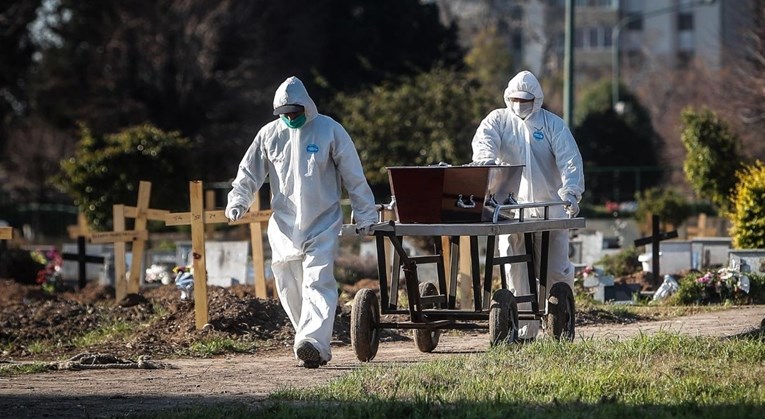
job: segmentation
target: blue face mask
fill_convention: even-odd
[[[300,128],[304,125],[306,121],[306,117],[305,114],[301,114],[301,115],[294,119],[290,120],[286,115],[282,114],[281,116],[280,114],[280,119],[290,128],[296,129]]]

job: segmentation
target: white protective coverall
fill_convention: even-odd
[[[287,104],[298,104],[304,107],[307,122],[301,127],[294,130],[278,119],[267,124],[260,130],[241,161],[228,200],[227,210],[236,206],[249,208],[257,192],[268,175],[270,179],[273,212],[268,227],[268,237],[272,252],[272,266],[279,298],[296,331],[294,350],[304,341],[310,342],[319,352],[324,362],[331,359],[330,344],[338,296],[336,283],[333,273],[334,261],[342,219],[340,202],[342,185],[347,190],[358,227],[371,225],[378,220],[373,195],[364,175],[357,151],[349,135],[341,125],[330,117],[318,113],[317,108],[299,78],[289,77],[276,91],[273,104],[274,108]]]
[[[510,80],[503,96],[508,108],[495,109],[481,123],[472,141],[473,161],[484,164],[492,161],[497,164],[525,165],[518,195],[518,202],[544,202],[565,200],[570,196],[578,203],[584,191],[584,181],[581,156],[572,134],[561,118],[542,108],[544,96],[540,85],[534,74],[524,70]],[[569,246],[569,231],[550,231],[548,278],[548,291],[554,283],[563,281],[573,288],[574,269],[568,258]],[[510,280],[514,295],[530,294],[526,263],[513,263],[506,269]],[[523,120],[511,110],[510,95],[519,91],[527,92],[534,96],[532,112]],[[525,254],[524,238],[522,234],[499,236],[498,245],[501,255]],[[520,321],[519,338],[530,339],[537,336],[539,329],[539,321]],[[541,233],[535,233],[534,254],[537,272],[539,272]],[[567,215],[563,206],[550,207],[550,218],[562,218]],[[527,217],[542,217],[541,211],[527,211]],[[523,303],[518,308],[530,310],[530,303]]]

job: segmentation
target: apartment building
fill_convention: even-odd
[[[711,68],[719,68],[724,64],[725,56],[742,44],[743,28],[747,28],[747,14],[748,0],[575,0],[574,58],[577,80],[597,79],[611,74],[613,53],[618,53],[623,70],[639,79],[641,74],[647,75],[663,69],[680,68],[699,58]],[[444,22],[456,22],[459,26],[463,45],[469,47],[474,36],[487,26],[495,26],[504,39],[517,68],[527,68],[541,76],[561,73],[563,64],[565,31],[565,0],[430,0],[440,6],[441,17]]]

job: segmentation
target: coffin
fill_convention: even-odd
[[[411,166],[391,167],[387,168],[391,190],[396,203],[395,210],[397,221],[401,223],[475,223],[491,221],[493,213],[493,202],[500,204],[509,203],[508,198],[517,199],[523,166],[496,166]]]

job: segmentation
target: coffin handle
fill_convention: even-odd
[[[476,204],[474,200],[474,195],[470,195],[470,196],[466,203],[463,199],[463,195],[459,194],[456,202],[456,206],[460,208],[466,209],[475,208]]]

